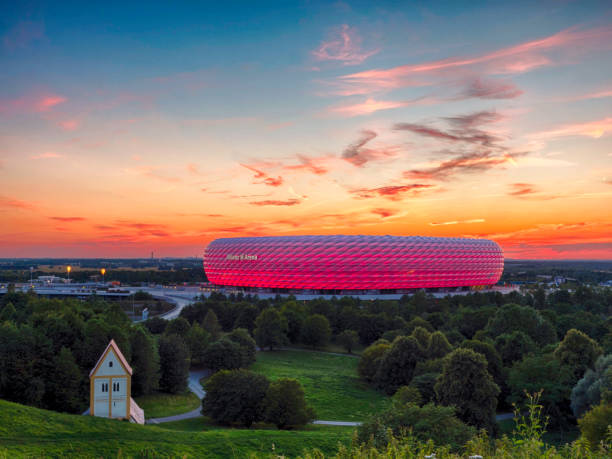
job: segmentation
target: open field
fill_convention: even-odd
[[[208,431],[182,431],[166,429],[161,426],[146,425],[142,426],[118,421],[75,415],[66,415],[16,404],[0,400],[0,458],[29,457],[64,457],[68,456],[84,458],[117,457],[173,457],[242,458],[254,453],[258,457],[268,457],[272,453],[293,457],[302,453],[304,449],[318,448],[327,453],[335,452],[339,442],[349,443],[352,431],[345,428],[326,428],[313,426],[304,431],[291,431],[215,428]]]
[[[147,419],[154,418],[165,417],[188,412],[200,407],[200,401],[196,395],[190,392],[184,394],[176,394],[158,393],[135,398],[136,402],[144,411]]]
[[[336,355],[318,352],[295,350],[285,350],[283,351],[269,351],[257,353],[257,362],[250,368],[254,371],[265,375],[272,380],[284,377],[298,379],[302,384],[306,394],[306,399],[315,409],[317,419],[327,420],[362,421],[370,414],[384,409],[389,404],[389,398],[369,387],[357,377],[357,369],[358,359],[350,356]]]

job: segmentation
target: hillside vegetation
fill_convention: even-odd
[[[181,431],[165,429],[161,426],[143,426],[117,421],[84,416],[62,414],[0,400],[0,458],[31,457],[70,457],[91,458],[127,456],[200,457],[213,458],[246,457],[253,453],[256,457],[267,457],[273,452],[291,457],[302,454],[305,449],[317,448],[331,455],[337,450],[339,442],[349,444],[352,430],[344,428],[315,428],[299,431],[228,429],[215,429],[208,431]]]

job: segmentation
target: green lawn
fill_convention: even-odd
[[[283,377],[298,379],[303,385],[307,400],[314,408],[318,419],[327,420],[358,421],[365,420],[371,413],[380,411],[388,405],[389,398],[371,388],[358,378],[357,371],[358,358],[342,355],[336,355],[318,352],[294,350],[270,351],[257,353],[257,362],[250,368],[254,371],[265,375],[272,380]]]
[[[190,392],[183,394],[176,394],[158,393],[139,397],[135,399],[138,405],[144,410],[146,419],[170,416],[185,413],[194,410],[200,406],[200,401],[197,396]]]
[[[315,426],[302,431],[289,431],[245,429],[224,429],[217,427],[208,431],[202,431],[189,424],[183,427],[189,431],[171,430],[161,426],[147,425],[143,426],[112,420],[76,415],[66,415],[16,404],[0,400],[0,458],[31,457],[77,457],[81,458],[122,457],[174,457],[243,458],[255,453],[259,457],[268,457],[273,453],[287,457],[294,457],[302,453],[304,449],[318,448],[328,454],[337,451],[339,441],[348,445],[353,430],[344,428],[327,428]]]

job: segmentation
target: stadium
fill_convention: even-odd
[[[247,291],[323,293],[409,293],[417,289],[427,289],[433,291],[481,288],[497,284],[503,271],[504,260],[502,250],[496,242],[483,239],[400,236],[323,235],[319,236],[295,236],[223,238],[212,241],[205,250],[203,262],[206,275],[212,285],[226,287],[240,287]]]

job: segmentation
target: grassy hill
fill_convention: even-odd
[[[317,448],[329,453],[336,451],[339,442],[350,443],[352,428],[312,426],[302,431],[284,431],[261,429],[223,429],[218,427],[204,431],[186,431],[166,429],[161,426],[147,425],[143,426],[122,422],[86,416],[69,415],[38,409],[0,400],[0,458],[31,457],[77,457],[82,458],[119,457],[173,457],[242,458],[253,454],[259,457],[267,457],[273,453],[294,457],[302,453],[305,448]]]
[[[265,375],[272,380],[284,377],[297,379],[303,385],[307,401],[315,408],[317,419],[328,420],[355,421],[364,421],[370,414],[383,410],[389,403],[389,398],[371,388],[358,378],[357,367],[359,359],[352,356],[309,351],[293,350],[257,352],[257,362],[250,369]]]

